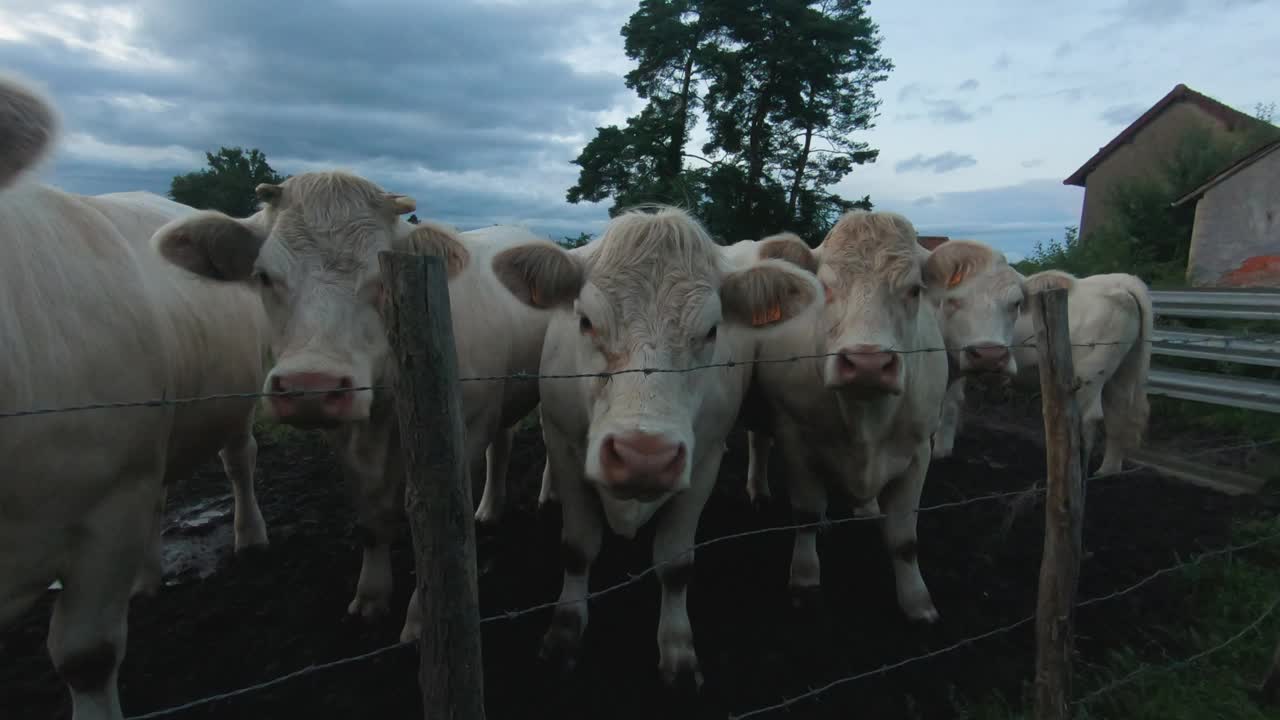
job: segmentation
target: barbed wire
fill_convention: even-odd
[[[517,610],[502,611],[480,618],[481,624],[512,620],[561,606],[584,603],[637,584],[667,565],[678,562],[695,551],[735,540],[782,532],[816,528],[822,530],[852,523],[880,520],[888,516],[884,513],[871,514],[759,528],[715,537],[695,544],[670,559],[654,564],[618,583],[586,594],[583,598],[545,602]],[[266,681],[235,690],[219,693],[178,705],[127,718],[127,720],[149,720],[170,715],[212,703],[266,690],[304,676],[361,662],[415,645],[414,641],[396,643],[350,657],[310,665]],[[839,680],[777,705],[730,717],[734,720],[785,707],[836,687],[947,653],[991,637],[1011,631],[1034,620],[1032,616],[956,642],[951,645]],[[1086,607],[1129,594],[1163,576],[1202,562],[1208,558],[1249,549],[1280,537],[1280,532],[1251,542],[1203,553],[1190,561],[1156,571],[1126,588],[1078,603],[1076,607]],[[1029,494],[1043,494],[1046,490],[1034,487],[1029,489],[986,494],[962,500],[944,502],[917,508],[916,513],[932,512],[999,500],[1024,498]],[[1186,457],[1280,443],[1280,437],[1272,440],[1201,450]],[[1141,465],[1091,477],[1087,481],[1118,477],[1145,470]]]
[[[1168,672],[1188,666],[1203,658],[1216,653],[1237,642],[1256,630],[1264,622],[1280,607],[1280,599],[1277,599],[1256,619],[1240,631],[1219,644],[1185,658],[1163,666],[1143,666],[1123,677],[1072,702],[1073,705],[1082,705],[1129,684],[1151,672]]]
[[[1037,614],[1033,613],[1019,620],[961,640],[945,647],[853,675],[841,678],[773,704],[738,714],[730,714],[727,720],[741,720],[789,708],[797,703],[815,698],[835,688],[948,653],[977,642],[1015,630],[1036,620]],[[1160,577],[1197,565],[1210,558],[1250,549],[1280,538],[1279,532],[1249,542],[1203,553],[1189,561],[1161,569],[1122,589],[1077,603],[1077,609],[1097,604],[1133,593]],[[1256,628],[1280,603],[1279,599],[1270,610],[1231,640],[1219,647],[1208,650],[1182,662],[1188,663],[1222,648]],[[1086,695],[1076,702],[1084,702],[1128,683],[1142,672],[1138,671],[1117,682]]]
[[[498,375],[459,377],[458,383],[484,382],[586,379],[604,379],[625,375],[684,374],[711,369],[733,369],[741,367],[796,362],[851,355],[874,354],[889,352],[902,355],[941,352],[962,352],[967,348],[962,346],[876,351],[847,351],[793,355],[785,357],[732,360],[692,366],[687,368],[630,368],[622,370],[557,374],[520,372]],[[334,395],[367,391],[394,390],[394,384],[375,384],[343,388],[226,393],[174,398],[162,397],[148,400],[100,402],[75,405],[0,412],[0,420],[12,418],[94,410],[173,406],[221,400],[260,399],[273,397],[294,398],[316,395]],[[1187,338],[1182,339],[1159,340],[1145,339],[1149,343],[1159,342],[1171,345],[1189,345],[1224,342],[1223,338]],[[1091,348],[1129,344],[1137,341],[1100,341],[1070,344],[1074,348]],[[1009,349],[1034,349],[1036,344],[1023,342],[1006,345],[991,345],[986,347]],[[1090,384],[1092,380],[1082,380],[1081,384]]]

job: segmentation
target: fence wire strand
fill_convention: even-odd
[[[695,544],[670,560],[654,564],[618,583],[586,594],[583,598],[564,601],[559,600],[538,604],[517,610],[502,611],[480,618],[481,624],[512,620],[560,606],[587,602],[637,584],[662,568],[698,550],[736,540],[781,532],[814,529],[824,530],[853,523],[880,520],[886,517],[885,512],[811,522],[770,526],[716,537]],[[266,690],[312,674],[366,661],[417,644],[411,642],[399,642],[346,658],[310,665],[266,681],[235,690],[215,694],[175,706],[128,717],[127,720],[149,720],[172,715],[201,706]],[[883,674],[902,667],[943,655],[992,637],[1010,632],[1036,620],[1034,614],[1014,622],[955,642],[947,646],[843,678],[772,705],[729,716],[729,720],[739,720],[786,708],[844,685]],[[1207,559],[1250,549],[1280,538],[1280,532],[1248,542],[1202,553],[1189,561],[1161,569],[1124,588],[1077,603],[1076,608],[1084,608],[1130,594],[1162,577],[1199,564]],[[918,508],[917,513],[932,512],[1000,500],[1014,500],[1045,493],[1043,488],[1033,487],[1029,489],[987,494],[961,500],[944,502]],[[1280,443],[1280,438],[1270,440],[1208,449],[1188,454],[1188,458],[1199,455],[1265,446]],[[1146,469],[1138,466],[1086,478],[1086,486],[1094,481],[1127,475]],[[1226,646],[1265,620],[1265,616],[1227,643],[1183,661],[1189,663]],[[1134,674],[1103,689],[1108,691],[1132,681]],[[1084,702],[1104,692],[1095,691],[1075,702]]]
[[[729,715],[729,720],[740,720],[786,709],[798,703],[815,698],[835,688],[948,653],[985,639],[1010,632],[1035,621],[1037,615],[1033,613],[1017,621],[959,641],[945,647],[853,675],[836,679],[828,683],[776,703],[741,713]],[[1280,538],[1280,531],[1253,541],[1203,553],[1189,561],[1161,569],[1122,589],[1077,603],[1076,609],[1097,604],[1133,593],[1160,577],[1195,566],[1210,558],[1250,549]],[[1180,662],[1186,664],[1225,647],[1257,627],[1280,603],[1279,599],[1266,613],[1227,642]],[[1122,686],[1143,673],[1139,670],[1076,701],[1081,703]]]
[[[325,389],[245,392],[174,398],[163,397],[147,400],[89,403],[77,405],[0,412],[0,420],[4,419],[93,410],[172,406],[231,399],[259,399],[273,397],[297,398],[312,395],[325,395],[395,389],[389,384],[375,384],[356,387]],[[733,360],[681,368],[632,368],[614,371],[555,374],[527,373],[522,372],[500,375],[461,377],[457,382],[484,382],[595,379],[605,379],[622,375],[685,374],[710,369],[731,369],[740,367],[806,361],[852,354],[866,354],[879,351],[837,352],[795,355],[786,357]],[[1189,345],[1224,342],[1222,338],[1205,337],[1161,340],[1148,339],[1140,341],[1150,344],[1159,342],[1168,345]],[[962,352],[965,347],[935,347],[899,350],[891,348],[887,351],[905,355],[936,352]],[[1129,344],[1140,340],[1100,341],[1070,344],[1074,348],[1091,348]],[[1035,343],[1021,342],[997,347],[1008,349],[1035,349]]]

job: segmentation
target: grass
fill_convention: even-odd
[[[1074,695],[1078,699],[1139,672],[1132,681],[1074,707],[1075,720],[1115,719],[1136,720],[1201,720],[1215,718],[1235,720],[1277,720],[1280,710],[1259,705],[1254,693],[1269,665],[1280,633],[1280,608],[1271,614],[1254,630],[1194,663],[1183,665],[1181,660],[1216,647],[1245,630],[1280,599],[1280,540],[1274,540],[1231,557],[1215,558],[1185,569],[1177,580],[1183,592],[1169,594],[1169,602],[1178,607],[1186,622],[1146,628],[1135,642],[1091,664],[1077,659]],[[972,720],[1029,720],[1030,710],[997,695],[972,704],[956,699],[956,717]],[[1234,532],[1233,544],[1242,544],[1280,533],[1280,518],[1240,523]]]

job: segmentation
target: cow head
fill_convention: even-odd
[[[1017,365],[1010,347],[1014,342],[1014,325],[1023,306],[1024,290],[1021,277],[1008,263],[1003,254],[984,244],[965,240],[955,240],[941,245],[929,255],[925,268],[925,280],[930,296],[939,307],[941,328],[952,366],[964,375],[988,373],[1016,374]]]
[[[862,396],[902,393],[904,379],[901,350],[912,350],[919,321],[935,322],[920,310],[926,301],[922,276],[924,249],[917,244],[914,228],[903,216],[894,213],[851,211],[843,215],[814,252],[820,260],[817,275],[824,288],[826,304],[823,315],[824,349],[823,381],[828,388]]]
[[[152,242],[168,261],[213,280],[248,284],[258,291],[271,324],[274,364],[265,381],[265,392],[309,391],[305,395],[268,397],[267,412],[279,421],[300,426],[329,426],[368,418],[373,391],[349,389],[366,388],[381,383],[390,350],[380,312],[384,291],[377,254],[384,249],[444,254],[452,277],[467,263],[466,251],[451,230],[429,224],[413,226],[397,217],[416,209],[412,198],[385,192],[365,179],[342,172],[311,172],[291,177],[280,184],[260,184],[256,191],[263,209],[246,220],[207,210],[172,222],[156,232]]]
[[[584,372],[612,372],[611,377],[589,380],[587,408],[589,419],[584,474],[608,499],[654,501],[689,487],[695,455],[695,432],[705,397],[720,390],[724,376],[715,369],[677,372],[727,359],[727,334],[779,324],[817,303],[819,288],[814,277],[782,260],[764,260],[744,269],[731,268],[724,248],[715,244],[697,222],[679,209],[661,208],[657,212],[630,211],[615,217],[588,253],[572,254],[549,244],[526,244],[503,251],[493,260],[496,274],[516,297],[535,307],[559,307],[569,310],[551,322],[573,324],[573,347],[557,347],[556,352],[571,353],[573,366]],[[646,368],[678,371],[645,373]]]

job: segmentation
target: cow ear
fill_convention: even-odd
[[[414,254],[438,256],[444,259],[448,277],[452,279],[464,270],[470,262],[470,253],[456,231],[441,224],[425,221],[414,226],[412,231],[406,236],[397,240],[398,245],[407,246],[407,251]]]
[[[492,261],[493,270],[504,287],[524,303],[532,307],[544,309],[571,304],[578,296],[585,282],[585,270],[580,259],[549,243],[530,243],[509,248],[497,254]]]
[[[238,220],[216,211],[200,211],[194,214],[170,222],[156,231],[152,238],[152,244],[159,254],[171,263],[208,279],[229,282],[241,282],[249,279],[254,264],[266,236],[256,219]]]
[[[723,314],[727,321],[758,328],[774,325],[789,320],[814,305],[823,292],[816,276],[805,272],[782,260],[766,260],[748,269],[729,274],[721,285],[720,296]]]
[[[416,202],[412,197],[405,195],[393,193],[384,193],[383,197],[386,204],[396,216],[414,212],[416,209]]]
[[[809,247],[798,235],[788,232],[783,232],[761,240],[758,250],[758,259],[762,260],[771,259],[783,260],[812,273],[816,273],[818,269],[818,262],[813,252]]]

